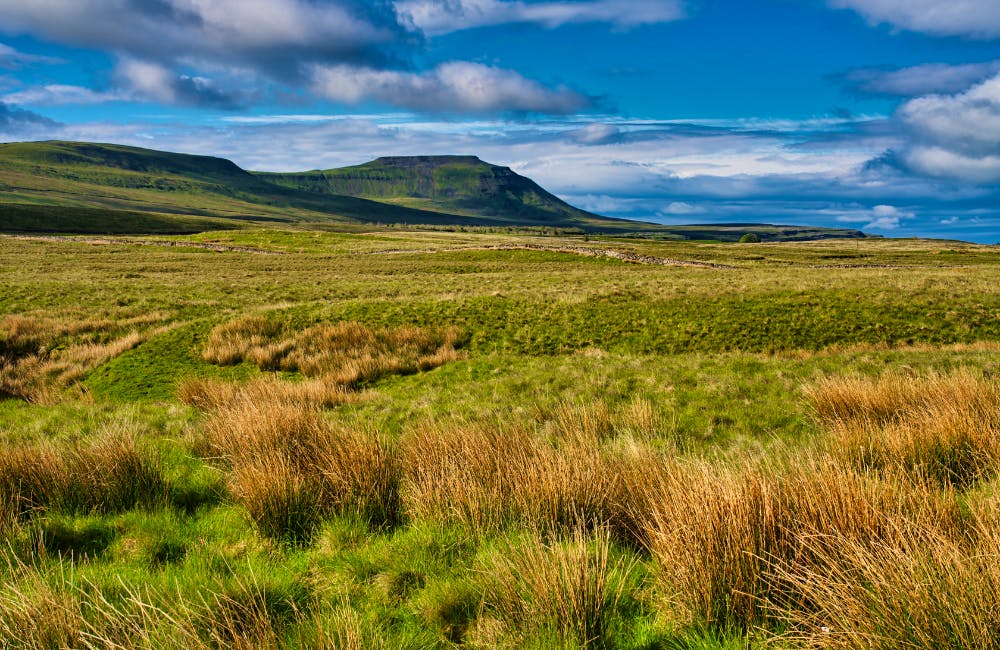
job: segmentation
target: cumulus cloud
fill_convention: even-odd
[[[1000,38],[1000,3],[992,0],[828,0],[831,7],[851,9],[859,13],[873,24],[887,23],[899,29],[945,36],[962,36],[984,39]]]
[[[566,114],[591,105],[591,99],[565,87],[550,88],[510,71],[468,62],[450,62],[425,71],[413,67],[424,37],[416,26],[401,17],[392,0],[31,0],[0,0],[1,32],[30,34],[50,40],[109,51],[119,59],[114,77],[117,86],[107,93],[87,93],[67,87],[28,88],[20,98],[37,103],[89,103],[121,97],[165,103],[228,109],[241,108],[265,96],[296,96],[305,88],[332,100],[352,104],[368,101],[420,110],[458,113],[512,111]],[[493,2],[525,16],[553,23],[571,20],[576,8],[591,20],[604,20],[623,25],[654,21],[673,0],[636,0],[630,3],[596,0],[583,3],[552,2],[539,4]],[[6,52],[0,49],[0,64]]]
[[[130,96],[163,103],[201,106],[225,109],[233,109],[242,107],[248,99],[247,93],[240,90],[226,90],[219,87],[209,78],[179,74],[166,67],[150,62],[127,59],[119,63],[116,69],[116,77],[121,85],[127,89]]]
[[[902,162],[912,169],[931,176],[950,177],[976,183],[1000,183],[1000,73],[962,93],[950,95],[931,95],[910,100],[899,108],[897,115],[910,134],[910,141],[899,154]]]
[[[895,230],[899,228],[903,219],[910,219],[916,216],[911,212],[902,211],[895,207],[890,205],[875,205],[872,210],[873,219],[863,227],[864,229],[887,230]]]
[[[589,98],[564,87],[551,89],[509,70],[469,62],[448,62],[424,73],[354,67],[349,65],[317,66],[313,71],[313,89],[319,94],[334,101],[353,104],[371,101],[393,106],[436,112],[466,112],[481,113],[506,112],[572,113],[589,105]]]
[[[383,47],[405,36],[405,29],[400,26],[389,1],[369,0],[68,0],[0,0],[4,31],[29,33],[60,42],[112,51],[137,59],[165,64],[206,61],[249,66],[278,75],[294,74],[302,61],[384,60]]]
[[[677,20],[684,17],[683,4],[678,0],[593,0],[582,2],[559,1],[530,3],[519,0],[401,0],[395,3],[401,16],[425,34],[436,35],[472,28],[509,23],[533,23],[553,28],[572,23],[601,22],[610,23],[622,29]]]
[[[904,97],[914,97],[922,95],[959,92],[1000,72],[1000,60],[956,65],[933,63],[897,69],[873,68],[862,68],[849,71],[839,77],[847,88],[864,94]]]

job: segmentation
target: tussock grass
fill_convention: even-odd
[[[57,401],[63,389],[74,384],[89,371],[107,361],[139,345],[151,336],[165,331],[167,327],[142,331],[134,328],[161,322],[168,316],[162,312],[154,312],[146,315],[118,320],[104,319],[69,320],[18,315],[9,315],[0,320],[0,397],[11,397],[35,403],[50,404]]]
[[[410,374],[431,369],[462,357],[457,348],[462,338],[454,328],[432,330],[411,326],[373,329],[353,321],[316,325],[295,334],[287,334],[281,325],[262,316],[247,316],[218,326],[212,330],[203,353],[204,360],[221,365],[229,365],[249,361],[263,370],[281,370],[300,373],[308,377],[322,377],[325,381],[346,386],[356,386],[392,374]]]
[[[796,583],[780,579],[792,567],[814,567],[819,561],[805,541],[813,536],[834,534],[858,544],[899,542],[898,522],[912,522],[913,526],[948,534],[959,530],[961,514],[954,496],[900,477],[889,480],[858,473],[832,459],[821,457],[798,459],[790,467],[759,461],[737,466],[705,462],[675,463],[633,487],[647,492],[635,501],[649,510],[635,516],[644,523],[642,535],[658,566],[663,587],[680,607],[675,614],[680,620],[724,628],[749,629],[779,621],[785,611],[814,607]]]
[[[828,429],[833,452],[861,469],[900,470],[959,487],[963,487],[994,475],[1000,467],[1000,382],[966,370],[958,370],[947,374],[935,374],[919,377],[896,373],[886,374],[876,379],[858,378],[826,379],[807,389],[807,395],[819,419]]]
[[[194,591],[173,587],[132,585],[122,582],[110,590],[75,573],[72,564],[61,561],[45,572],[20,564],[9,567],[10,578],[0,589],[0,635],[6,647],[45,650],[53,648],[122,649],[173,648],[187,650],[222,648],[255,649],[288,647],[289,633],[295,625],[314,620],[317,627],[322,622],[312,611],[312,595],[302,585],[230,568],[230,576],[218,578]]]
[[[88,371],[109,360],[138,346],[150,336],[164,330],[148,333],[132,332],[106,343],[84,343],[71,346],[65,349],[38,352],[7,361],[0,357],[0,396],[8,396],[39,404],[50,404],[56,402],[62,389],[75,383]]]
[[[299,382],[284,381],[272,376],[264,376],[243,383],[197,378],[187,378],[178,384],[177,393],[179,399],[189,405],[207,411],[216,411],[241,401],[275,402],[279,401],[328,408],[360,402],[369,397],[369,392],[352,390],[342,385],[323,378],[309,379]]]
[[[583,521],[604,522],[611,518],[613,504],[619,489],[614,461],[597,446],[567,440],[558,447],[542,440],[530,429],[517,423],[448,423],[424,422],[413,426],[401,441],[403,464],[403,498],[405,510],[414,517],[441,520],[457,520],[479,533],[495,532],[514,526],[527,526],[538,529],[570,528]]]
[[[281,396],[254,391],[242,393],[237,391],[232,400],[216,407],[206,426],[204,438],[196,441],[196,448],[204,455],[220,459],[231,468],[230,489],[238,502],[247,508],[250,517],[264,536],[300,542],[308,540],[322,519],[332,513],[355,514],[379,526],[396,524],[400,519],[398,458],[394,448],[377,433],[332,427],[325,421],[316,405],[301,401],[287,401]]]
[[[7,506],[9,518],[22,519],[33,513],[56,509],[66,512],[121,512],[138,507],[152,507],[167,501],[169,490],[160,458],[125,425],[107,425],[95,440],[87,442],[49,443],[22,445],[5,445],[0,452],[0,498]]]
[[[22,565],[18,565],[13,572],[17,580],[7,580],[0,590],[0,636],[7,646],[35,650],[48,650],[54,648],[77,648],[82,646],[86,625],[82,610],[81,598],[71,593],[52,587],[40,573]],[[64,582],[69,581],[65,576],[61,576]]]
[[[485,611],[499,617],[507,625],[513,624],[521,634],[541,631],[553,633],[565,644],[587,648],[602,648],[612,645],[612,622],[628,581],[631,565],[612,558],[610,531],[598,529],[594,534],[578,528],[566,539],[547,542],[535,535],[489,554],[483,562],[482,579],[484,589],[483,606]]]
[[[838,535],[805,537],[802,542],[814,558],[814,566],[786,570],[781,577],[814,603],[813,611],[796,610],[789,619],[797,632],[792,635],[814,647],[831,648],[1000,648],[1000,539],[994,517],[984,526],[980,521],[972,540],[957,540],[936,530],[898,524],[902,528],[890,543],[880,540],[864,541]]]

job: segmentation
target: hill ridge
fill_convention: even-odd
[[[162,233],[245,227],[249,223],[307,224],[317,228],[359,229],[382,223],[439,227],[508,227],[691,239],[738,239],[742,232],[735,228],[670,226],[602,216],[576,208],[510,168],[486,162],[471,154],[386,156],[352,167],[289,173],[252,172],[222,157],[170,152],[118,144],[52,140],[0,144],[0,232]],[[866,236],[859,231],[802,227],[791,229],[762,225],[747,226],[766,239],[799,239]]]

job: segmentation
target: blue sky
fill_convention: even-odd
[[[670,223],[754,221],[852,227],[887,236],[930,236],[1000,243],[1000,2],[993,0],[271,0],[0,0],[0,140],[68,139],[111,142],[227,157],[248,169],[302,170],[360,163],[380,155],[470,153],[528,175],[570,202],[599,213]]]

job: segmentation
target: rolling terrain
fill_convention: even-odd
[[[1000,387],[999,252],[997,247],[938,241],[876,239],[736,244],[469,232],[343,232],[249,227],[156,237],[0,235],[0,632],[2,647],[215,650],[222,648],[579,649],[728,648],[997,648],[1000,601]]]
[[[523,228],[652,237],[666,239],[711,239],[731,242],[752,231],[767,241],[865,236],[856,230],[750,224],[667,226],[605,217],[580,210],[554,196],[529,179],[471,156],[407,157],[381,158],[365,165],[340,169],[286,174],[249,173],[228,160],[115,145],[51,141],[0,145],[0,232],[121,233],[179,233],[266,224],[351,231],[382,225],[413,225],[443,228]]]

